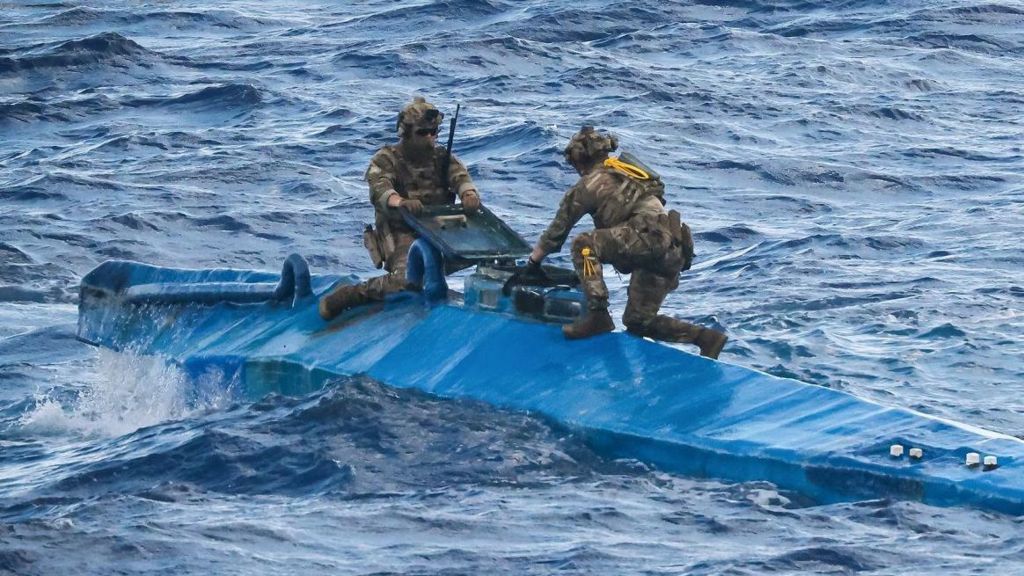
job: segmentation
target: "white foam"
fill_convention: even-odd
[[[98,349],[93,373],[82,374],[83,387],[77,398],[63,404],[52,396],[52,391],[38,397],[35,409],[21,417],[22,426],[37,432],[60,433],[73,432],[85,435],[119,436],[166,421],[181,419],[195,411],[222,407],[230,398],[230,386],[224,386],[222,374],[205,374],[197,380],[199,394],[195,402],[187,401],[192,387],[187,377],[179,368],[162,358]]]

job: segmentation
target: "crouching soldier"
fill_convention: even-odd
[[[592,216],[596,229],[576,236],[572,245],[572,259],[586,297],[588,309],[583,317],[563,327],[564,336],[571,339],[585,338],[614,330],[614,323],[608,312],[608,291],[603,278],[602,263],[610,263],[621,273],[631,273],[627,304],[622,320],[629,333],[665,341],[697,344],[703,356],[717,358],[727,340],[726,334],[657,313],[666,295],[677,287],[679,272],[689,268],[693,255],[692,235],[676,211],[665,213],[661,180],[642,168],[607,156],[618,147],[615,138],[586,126],[571,139],[564,152],[566,160],[582,177],[564,196],[556,215],[533,249],[529,265],[536,269],[547,255],[560,250],[573,226],[587,213]]]
[[[453,204],[457,195],[466,211],[478,211],[482,202],[465,166],[453,155],[447,163],[447,148],[437,145],[437,134],[444,115],[420,96],[399,112],[397,123],[399,142],[395,145],[386,145],[373,156],[365,176],[369,186],[370,199],[375,209],[375,230],[368,227],[364,235],[364,242],[376,266],[385,269],[387,273],[358,284],[341,286],[319,301],[319,314],[327,321],[348,309],[372,301],[382,301],[386,295],[405,289],[408,251],[416,237],[413,230],[405,223],[398,209],[402,207],[414,214],[421,213],[424,206]]]

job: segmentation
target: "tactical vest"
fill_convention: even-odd
[[[417,165],[404,158],[395,146],[388,146],[383,149],[395,167],[396,176],[395,189],[403,198],[416,199],[428,205],[446,204],[451,202],[446,184],[443,180],[443,169],[442,165],[445,152],[444,148],[435,148],[432,161]]]
[[[633,212],[639,212],[638,207],[650,198],[656,198],[662,206],[667,205],[664,196],[665,186],[659,174],[629,152],[620,154],[619,158],[611,158],[605,161],[604,165],[606,169],[613,171],[624,180],[623,187],[624,195],[633,197]],[[689,270],[695,255],[693,238],[691,230],[675,209],[665,214],[654,217],[639,214],[634,225],[641,229],[656,226],[666,231],[672,239],[672,250],[677,251],[682,260],[682,270]]]
[[[443,159],[446,153],[444,147],[435,147],[433,160],[418,165],[406,160],[395,145],[389,145],[382,148],[381,152],[388,158],[394,168],[395,179],[394,184],[395,191],[403,198],[420,200],[424,205],[434,205],[449,204],[453,202],[449,191],[443,180]],[[382,211],[379,207],[375,207],[376,236],[382,248],[381,253],[385,260],[390,256],[395,240],[391,237],[395,234],[413,234],[413,230],[407,225],[397,210]]]

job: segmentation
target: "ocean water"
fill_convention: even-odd
[[[361,246],[361,225],[373,218],[362,176],[373,150],[395,139],[394,115],[413,95],[423,94],[449,113],[463,105],[455,151],[469,166],[487,205],[531,241],[542,231],[574,175],[560,159],[566,139],[585,122],[608,128],[664,176],[668,198],[695,230],[698,259],[664,307],[673,314],[723,328],[731,335],[722,359],[1013,435],[1024,436],[1024,5],[1018,0],[605,2],[530,1],[264,2],[0,0],[0,574],[1024,574],[1024,518],[881,499],[823,506],[770,485],[673,476],[633,461],[610,460],[555,423],[530,415],[392,389],[364,378],[341,379],[309,397],[268,397],[244,403],[213,393],[190,401],[183,376],[156,359],[97,350],[74,340],[79,277],[107,258],[128,258],[168,266],[278,269],[285,255],[300,251],[318,273],[375,273]],[[611,275],[613,313],[625,307],[625,279]]]

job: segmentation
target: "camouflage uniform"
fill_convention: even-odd
[[[678,212],[665,212],[661,180],[644,174],[627,175],[625,165],[615,169],[615,161],[607,165],[608,153],[618,148],[616,139],[585,126],[570,142],[565,151],[566,160],[581,174],[580,180],[565,194],[555,217],[538,242],[530,258],[531,265],[536,267],[544,256],[560,250],[573,226],[587,213],[592,216],[596,229],[578,235],[574,240],[572,250],[573,263],[588,303],[588,312],[572,324],[562,327],[567,338],[585,338],[613,330],[615,325],[608,314],[608,290],[603,278],[602,263],[612,264],[619,272],[632,274],[623,322],[630,333],[666,341],[698,344],[702,355],[716,358],[727,340],[725,334],[657,313],[667,294],[678,287],[678,276],[681,270],[688,269],[693,257],[693,241],[688,227],[680,221]]]
[[[408,252],[416,237],[413,231],[404,221],[398,209],[389,205],[389,200],[396,195],[402,199],[402,203],[418,202],[426,206],[454,203],[457,195],[468,208],[467,197],[472,196],[475,201],[472,205],[479,208],[479,196],[466,168],[453,154],[450,159],[447,182],[443,178],[446,150],[431,139],[439,127],[443,114],[422,98],[418,97],[399,113],[397,127],[401,140],[397,145],[385,145],[373,157],[365,174],[369,187],[369,198],[375,209],[376,231],[368,231],[364,240],[377,267],[383,267],[388,273],[355,285],[343,285],[320,300],[320,315],[325,319],[332,318],[346,309],[372,300],[383,300],[386,295],[405,289]]]
[[[375,208],[375,218],[378,241],[382,248],[383,266],[388,274],[370,279],[362,284],[369,299],[380,300],[387,294],[402,290],[406,285],[406,267],[409,248],[416,237],[413,231],[405,222],[397,209],[388,207],[387,203],[390,196],[397,194],[403,198],[420,200],[426,206],[454,203],[454,197],[448,190],[461,197],[468,191],[477,191],[466,168],[458,158],[452,155],[450,164],[447,189],[442,181],[442,166],[447,150],[441,146],[435,147],[433,157],[418,163],[404,157],[400,146],[388,145],[379,150],[372,159],[365,175],[369,188],[370,200]]]
[[[573,241],[572,258],[590,310],[606,310],[608,306],[608,291],[603,276],[601,264],[608,263],[621,273],[632,273],[623,323],[630,332],[663,340],[678,342],[694,342],[702,328],[658,313],[667,294],[678,287],[678,275],[686,263],[681,234],[672,230],[669,216],[658,198],[650,194],[635,180],[611,168],[595,167],[583,176],[564,196],[554,219],[537,243],[547,253],[559,252],[573,226],[586,214],[592,215],[596,230],[579,234]],[[584,256],[584,249],[590,249],[590,257]]]

